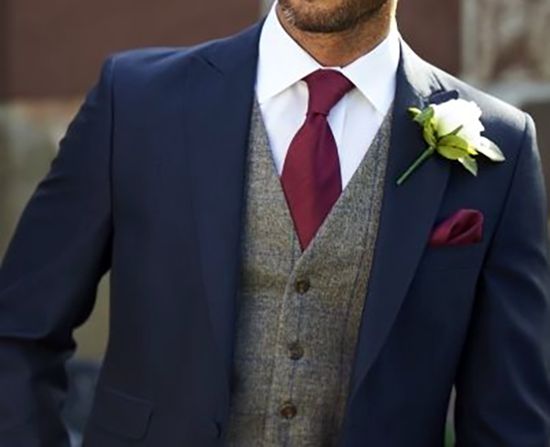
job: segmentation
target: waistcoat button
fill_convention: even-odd
[[[304,355],[304,350],[302,346],[301,346],[299,342],[292,342],[294,343],[290,343],[288,347],[290,359],[295,360],[300,360]]]
[[[288,401],[281,406],[280,411],[281,416],[286,419],[291,419],[295,417],[297,413],[297,408],[292,402]]]
[[[311,286],[310,281],[307,279],[300,279],[302,280],[297,280],[295,284],[295,288],[296,292],[302,295],[308,292]]]

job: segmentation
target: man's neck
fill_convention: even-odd
[[[343,67],[351,63],[363,55],[368,53],[381,43],[389,34],[395,12],[392,2],[388,2],[378,13],[351,29],[342,32],[332,33],[315,33],[303,31],[292,25],[285,17],[278,4],[276,10],[279,21],[287,33],[308,53],[323,66],[338,67]]]

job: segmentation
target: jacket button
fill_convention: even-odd
[[[304,349],[300,344],[299,342],[294,342],[289,344],[288,348],[289,356],[291,360],[300,360],[304,355]]]
[[[296,281],[295,285],[295,289],[298,294],[302,295],[308,292],[311,286],[310,281],[307,279],[301,279]]]
[[[292,402],[288,401],[284,403],[283,404],[280,409],[280,415],[284,418],[288,420],[292,419],[296,416],[297,412],[297,408],[296,407]]]

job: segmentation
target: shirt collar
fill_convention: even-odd
[[[386,39],[370,52],[364,55],[345,67],[323,67],[290,37],[279,22],[274,4],[264,23],[259,42],[259,51],[258,72],[256,86],[256,93],[260,104],[264,103],[293,85],[309,74],[321,68],[331,68],[342,72],[380,113],[385,114],[393,100],[396,80],[396,75],[400,57],[400,49],[399,34],[395,21]]]

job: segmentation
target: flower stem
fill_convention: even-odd
[[[401,175],[397,181],[397,185],[399,186],[404,183],[413,172],[425,161],[435,152],[435,147],[431,146],[424,151],[406,171]]]

